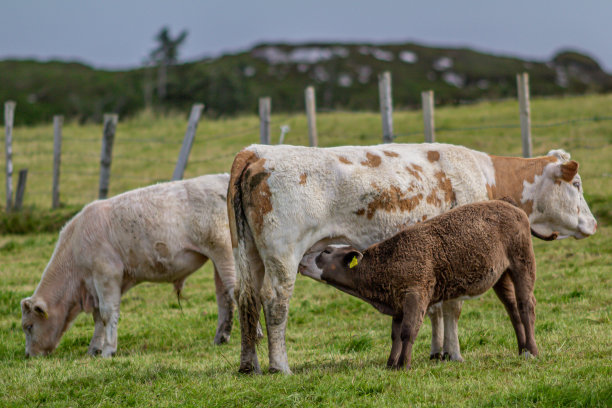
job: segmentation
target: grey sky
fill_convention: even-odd
[[[189,35],[180,55],[181,60],[241,50],[261,41],[356,41],[391,42],[410,41],[437,46],[466,46],[484,51],[543,60],[549,59],[558,49],[569,47],[583,51],[594,57],[608,72],[612,72],[612,27],[612,0],[557,0],[553,1],[535,0],[443,0],[400,1],[380,0],[365,2],[357,0],[310,0],[306,1],[276,0],[243,1],[225,0],[177,0],[173,1],[151,0],[52,0],[3,0],[0,16],[0,58],[20,57],[75,59],[103,68],[121,68],[139,65],[155,45],[153,37],[163,25],[169,25],[174,36],[182,29],[189,29]]]

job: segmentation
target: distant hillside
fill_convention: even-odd
[[[304,109],[303,90],[307,85],[315,85],[318,109],[374,110],[378,108],[377,74],[388,69],[392,73],[394,105],[398,107],[417,107],[420,103],[420,91],[434,89],[437,103],[452,104],[479,99],[495,99],[516,96],[516,73],[526,71],[530,73],[531,94],[535,96],[612,91],[612,76],[604,72],[593,58],[571,51],[561,52],[548,62],[528,61],[516,58],[490,55],[469,49],[433,48],[410,43],[385,45],[326,43],[301,44],[261,44],[248,51],[174,66],[169,71],[168,93],[163,109],[186,109],[195,101],[205,102],[208,115],[216,116],[255,111],[259,96],[271,96],[274,111],[295,111]],[[144,107],[144,90],[146,81],[153,83],[157,73],[140,69],[119,72],[97,70],[78,63],[0,60],[0,101],[12,99],[18,102],[16,123],[32,123],[50,120],[55,113],[82,121],[99,121],[104,112],[116,112],[123,116],[133,114]]]

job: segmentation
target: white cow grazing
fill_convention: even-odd
[[[534,235],[546,239],[554,239],[561,235],[582,238],[595,233],[596,223],[583,197],[577,163],[561,150],[551,151],[547,156],[530,159],[493,156],[458,146],[439,144],[388,144],[377,146],[322,148],[252,145],[237,154],[232,167],[228,196],[228,211],[238,281],[236,296],[240,315],[242,342],[240,372],[260,372],[255,348],[259,309],[263,305],[268,335],[270,371],[290,372],[284,341],[289,302],[299,266],[312,262],[312,254],[320,252],[329,244],[348,244],[360,250],[390,237],[405,227],[447,211],[458,205],[511,196],[528,215]],[[443,351],[451,360],[462,360],[457,337],[457,321],[461,308],[461,300],[452,300],[430,310],[433,331],[431,353],[436,358]]]
[[[33,295],[22,300],[22,324],[26,337],[26,355],[31,356],[51,353],[75,317],[82,311],[93,312],[95,328],[88,352],[93,355],[111,356],[117,351],[117,329],[121,295],[139,282],[173,282],[177,293],[181,291],[185,279],[204,264],[209,258],[213,261],[218,309],[218,324],[215,339],[216,344],[228,341],[232,327],[235,274],[228,223],[226,199],[229,174],[219,174],[159,184],[127,192],[109,199],[95,201],[84,207],[62,230],[52,256]]]

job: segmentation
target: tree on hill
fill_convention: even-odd
[[[168,27],[163,27],[156,36],[155,38],[159,45],[149,54],[151,59],[158,67],[158,84],[157,89],[159,100],[161,101],[166,97],[167,75],[168,66],[175,64],[178,60],[178,48],[184,41],[188,34],[188,30],[183,30],[179,35],[174,38],[171,37]]]

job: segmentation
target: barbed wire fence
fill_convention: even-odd
[[[13,152],[13,121],[16,103],[9,101],[5,103],[5,138],[6,212],[19,210],[23,204],[27,175],[51,181],[35,185],[50,185],[50,188],[27,190],[29,201],[44,204],[45,197],[51,197],[51,208],[60,207],[60,174],[62,185],[71,186],[61,195],[64,201],[81,204],[107,196],[112,178],[113,192],[121,192],[159,182],[182,178],[188,163],[196,175],[202,169],[208,172],[227,172],[236,153],[234,146],[255,143],[274,144],[284,142],[285,137],[292,145],[299,141],[312,146],[318,146],[315,94],[313,86],[305,89],[305,111],[272,116],[272,101],[267,96],[259,99],[259,125],[247,125],[217,133],[203,135],[194,145],[208,147],[202,155],[189,158],[203,108],[203,104],[195,104],[191,111],[183,141],[172,135],[165,137],[135,137],[123,131],[116,115],[106,115],[101,138],[79,137],[74,134],[62,135],[63,117],[55,116],[53,138],[43,132],[33,137],[18,137],[18,150]],[[586,123],[612,120],[612,116],[594,116],[531,124],[528,77],[526,73],[517,75],[520,123],[509,123],[456,127],[445,125],[436,127],[434,117],[434,91],[422,92],[423,131],[394,132],[390,73],[382,73],[379,77],[381,133],[367,135],[367,140],[379,140],[386,143],[424,135],[424,141],[436,142],[436,135],[502,129],[520,129],[524,157],[531,157],[531,129],[573,126]],[[20,171],[14,201],[12,188],[13,161],[28,163],[28,168]],[[294,136],[291,131],[303,123],[305,115],[307,134]],[[162,146],[161,155],[140,154],[150,150],[152,146]],[[278,140],[272,140],[273,130],[279,134]],[[318,112],[334,113],[339,111],[322,109]],[[98,189],[91,188],[98,179]]]

